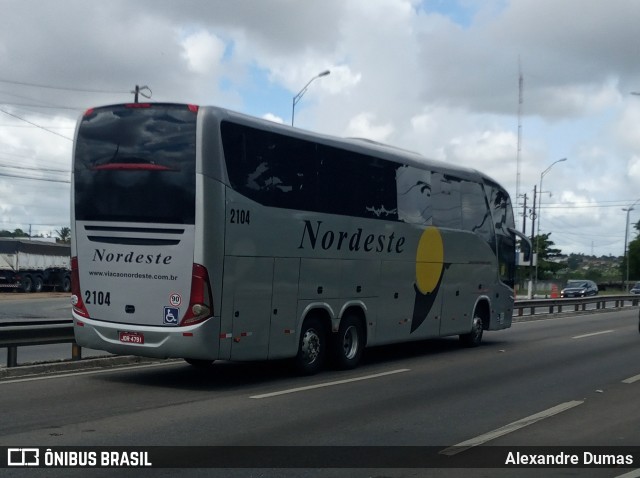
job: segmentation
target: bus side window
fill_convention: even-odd
[[[397,191],[398,217],[402,221],[411,224],[415,224],[425,226],[432,224],[431,171],[418,169],[407,165],[398,166],[396,173]]]
[[[318,210],[316,145],[314,143],[228,122],[222,122],[222,138],[229,180],[233,189],[255,201],[268,206],[295,209]]]
[[[435,171],[432,175],[432,181],[433,191],[432,189],[434,225],[441,227],[457,229],[461,229],[462,225],[460,180],[451,176],[443,174]]]
[[[269,157],[271,193],[268,205],[282,208],[310,210],[314,211],[318,209],[317,192],[317,163],[314,143],[274,134],[269,149]]]
[[[388,220],[397,220],[396,183],[395,178],[396,164],[372,157],[349,151],[341,150],[319,144],[318,149],[319,170],[318,177],[318,191],[322,206],[322,212],[360,217]]]
[[[491,213],[487,201],[483,187],[480,183],[469,181],[461,181],[461,188],[462,222],[463,229],[476,233],[485,240],[490,247],[495,251],[495,237],[491,219]]]

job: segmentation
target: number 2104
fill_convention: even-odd
[[[230,223],[235,224],[250,224],[250,211],[242,209],[230,209]]]
[[[101,305],[105,305],[110,306],[110,292],[96,291],[85,290],[85,304]]]

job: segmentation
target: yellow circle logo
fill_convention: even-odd
[[[434,227],[428,227],[423,232],[418,245],[416,256],[416,284],[419,291],[423,294],[431,293],[437,285],[440,279],[443,270],[444,250],[442,238],[439,230]]]

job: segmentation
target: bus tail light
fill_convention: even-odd
[[[79,281],[78,260],[75,256],[71,258],[71,301],[74,312],[79,315],[85,318],[89,318],[89,314],[85,306],[83,301]]]
[[[125,104],[125,107],[128,108],[150,108],[152,105],[149,103],[128,103],[130,104]]]
[[[198,264],[193,264],[192,281],[189,307],[181,322],[180,326],[190,326],[201,322],[213,315],[212,297],[210,283],[207,269],[203,266]]]

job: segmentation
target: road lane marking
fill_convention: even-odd
[[[572,339],[578,339],[595,336],[599,335],[606,334],[614,332],[613,330],[607,330],[603,331],[586,334],[580,335],[572,337]]]
[[[637,375],[626,379],[621,382],[623,383],[630,384],[635,382],[640,381],[640,375]]]
[[[438,454],[452,456],[467,450],[471,448],[485,443],[501,436],[508,434],[537,422],[543,419],[548,418],[582,404],[585,401],[569,401],[522,419],[514,422],[492,431],[442,450]]]
[[[249,398],[256,399],[270,398],[276,396],[294,393],[344,384],[378,378],[394,374],[411,371],[409,369],[400,369],[376,374],[329,382],[326,382],[308,386],[289,389],[274,392],[251,396]]]
[[[631,471],[622,475],[619,475],[615,478],[640,478],[640,469],[636,469],[636,470]]]

